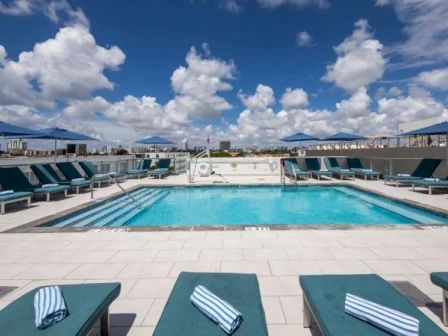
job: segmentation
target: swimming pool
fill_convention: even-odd
[[[142,187],[131,192],[132,199],[123,195],[97,204],[52,221],[41,226],[62,227],[101,227],[208,226],[249,226],[286,224],[291,225],[317,225],[321,224],[336,225],[424,224],[448,224],[448,217],[446,216],[385,198],[347,186],[211,186],[209,187]]]

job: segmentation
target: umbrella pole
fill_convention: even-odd
[[[448,133],[445,133],[445,141],[446,157],[446,161],[447,175],[448,177]]]
[[[54,164],[56,164],[57,156],[57,139],[55,139],[55,143],[54,150],[55,148],[54,157]]]

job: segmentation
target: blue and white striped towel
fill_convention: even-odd
[[[350,170],[348,169],[341,169],[341,171],[346,172],[350,172]]]
[[[44,184],[42,185],[42,189],[48,188],[60,186],[58,184],[54,183],[55,184],[51,183],[53,184]]]
[[[363,172],[373,172],[373,169],[362,169]]]
[[[426,181],[433,182],[438,182],[441,180],[438,178],[425,178],[422,180]]]
[[[49,327],[59,322],[65,318],[69,313],[66,306],[62,293],[59,286],[47,286],[39,289],[36,293],[34,297],[35,321],[36,327],[39,329],[44,329]]]
[[[397,176],[402,177],[409,177],[412,175],[408,174],[397,174]]]
[[[229,335],[236,331],[240,325],[243,319],[241,313],[228,303],[218,297],[203,286],[200,285],[195,288],[193,293],[190,297],[192,304],[196,307],[211,320],[220,326],[221,329]]]
[[[353,316],[371,324],[378,328],[388,332],[392,335],[399,336],[419,336],[419,320],[395,310],[391,309],[354,295],[347,293],[345,303],[345,312]]]
[[[0,196],[3,195],[13,194],[14,192],[14,190],[5,190],[0,192]]]
[[[74,183],[78,182],[81,182],[87,180],[84,178],[74,178],[76,179],[72,179],[71,182],[76,182]]]

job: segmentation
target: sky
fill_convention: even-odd
[[[280,138],[300,131],[321,137],[342,131],[370,136],[398,134],[400,123],[435,117],[448,118],[448,0],[153,0],[104,1],[72,0],[0,0],[0,120],[36,129],[57,126],[85,133],[100,139],[102,143],[127,145],[139,139],[151,136],[164,136],[177,143],[186,138],[190,144],[204,145],[208,137],[213,142],[228,139],[238,146],[278,144]]]

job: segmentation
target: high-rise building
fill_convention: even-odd
[[[219,146],[220,150],[223,151],[229,151],[231,148],[231,142],[229,141],[220,141]]]
[[[182,143],[182,150],[184,151],[188,151],[188,140],[187,138],[183,140]]]

